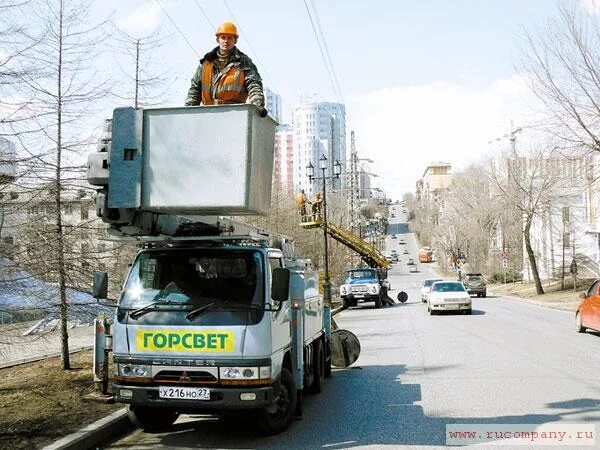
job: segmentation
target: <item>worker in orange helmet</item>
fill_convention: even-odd
[[[239,50],[236,45],[239,36],[236,25],[231,22],[224,22],[215,33],[218,46],[203,57],[192,79],[185,103],[186,106],[196,106],[202,104],[206,105],[250,103],[256,105],[262,118],[267,115],[264,97],[262,80],[255,65],[250,58]]]
[[[306,219],[307,212],[306,207],[306,202],[307,202],[304,190],[302,188],[298,193],[296,197],[296,201],[298,209],[303,221]]]
[[[312,205],[312,211],[314,218],[315,222],[316,221],[321,219],[321,214],[322,210],[323,200],[322,196],[320,192],[316,192]]]

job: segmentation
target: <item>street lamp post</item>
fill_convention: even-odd
[[[307,167],[307,176],[311,182],[320,179],[322,180],[323,200],[323,219],[324,241],[324,262],[325,268],[323,290],[325,308],[331,308],[331,287],[329,273],[328,248],[328,234],[327,229],[328,225],[327,218],[327,202],[326,181],[329,179],[339,179],[341,172],[341,164],[337,159],[333,166],[334,174],[333,176],[326,176],[327,163],[327,159],[325,155],[322,155],[319,160],[319,168],[322,173],[322,177],[314,177],[314,167],[311,162]]]

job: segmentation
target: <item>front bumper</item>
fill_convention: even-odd
[[[467,310],[471,309],[471,302],[457,302],[455,303],[430,303],[430,309],[438,311],[448,311]]]
[[[210,400],[184,400],[159,398],[159,386],[135,386],[114,384],[115,401],[141,406],[177,408],[180,412],[200,412],[204,411],[211,412],[222,410],[252,409],[265,407],[273,403],[275,397],[273,385],[262,387],[256,387],[252,386],[231,388],[218,386],[210,387]],[[240,400],[240,393],[256,393],[256,400]],[[125,397],[121,395],[122,390],[128,390],[132,392],[132,397]]]
[[[486,292],[486,288],[485,286],[479,287],[471,287],[465,286],[465,287],[470,295],[475,294],[482,294]]]
[[[344,300],[346,300],[352,302],[371,301],[375,301],[378,297],[379,299],[379,293],[375,294],[350,294],[342,296],[340,297]]]

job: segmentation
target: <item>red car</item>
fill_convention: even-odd
[[[576,327],[578,332],[582,333],[589,329],[597,331],[600,331],[600,279],[597,279],[585,293],[581,293],[580,296],[583,299],[577,309],[576,316]]]

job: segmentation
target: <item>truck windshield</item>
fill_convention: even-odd
[[[375,271],[369,270],[358,270],[356,271],[349,271],[347,276],[352,279],[367,278],[376,278],[377,276]]]
[[[139,254],[131,270],[119,302],[119,320],[124,319],[126,314],[138,324],[195,324],[230,325],[256,323],[263,315],[261,308],[264,304],[264,290],[262,260],[261,254],[254,250],[220,250],[211,249],[183,249],[147,250]],[[188,315],[190,311],[197,310],[207,305],[198,313]],[[139,314],[142,307],[144,314]]]

